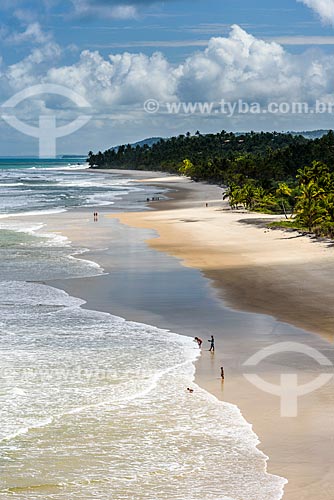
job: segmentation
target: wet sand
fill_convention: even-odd
[[[284,498],[288,500],[332,499],[334,465],[333,448],[333,380],[320,388],[298,400],[298,416],[294,418],[281,417],[278,397],[258,389],[245,379],[244,373],[255,372],[275,384],[279,384],[281,373],[296,373],[300,384],[312,380],[322,372],[332,373],[332,367],[321,367],[305,355],[295,353],[275,354],[254,368],[244,367],[244,362],[260,349],[281,342],[294,342],[315,348],[332,360],[331,323],[333,249],[324,244],[319,244],[278,231],[266,232],[261,228],[238,221],[241,217],[248,220],[259,216],[224,212],[220,189],[177,179],[156,177],[150,176],[149,184],[174,190],[171,201],[150,204],[156,210],[127,214],[110,214],[106,211],[101,212],[98,223],[94,223],[89,212],[77,210],[48,217],[48,230],[57,231],[69,237],[73,243],[91,249],[84,257],[99,262],[109,274],[95,278],[64,280],[49,283],[87,301],[86,307],[109,312],[134,320],[170,329],[179,333],[204,338],[204,348],[196,368],[196,382],[220,398],[237,405],[262,441],[258,447],[270,457],[268,470],[289,479]],[[216,350],[213,355],[207,351],[210,334],[216,337]],[[220,378],[220,365],[224,366],[226,376],[224,384]],[[288,302],[290,311],[288,317],[285,308]],[[237,311],[242,308],[258,313]],[[291,322],[292,326],[275,318]],[[149,175],[141,174],[141,181]]]

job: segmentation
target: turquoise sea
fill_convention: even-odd
[[[133,500],[277,500],[281,498],[284,479],[266,473],[266,457],[257,449],[258,439],[235,406],[223,403],[194,384],[194,362],[200,353],[192,339],[147,325],[127,321],[119,317],[82,308],[83,301],[42,283],[46,279],[93,276],[104,272],[96,263],[75,258],[86,250],[76,248],[63,236],[46,232],[44,224],[48,214],[81,208],[111,207],[126,206],[130,209],[141,207],[147,194],[137,184],[119,177],[85,171],[79,160],[0,159],[0,499],[40,500]],[[196,387],[196,397],[190,397],[184,387]],[[130,201],[125,201],[123,196],[130,193]]]

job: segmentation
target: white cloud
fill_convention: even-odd
[[[123,6],[119,5],[120,6],[114,6],[116,7],[110,9],[110,13],[111,17],[117,18],[120,19],[125,19],[134,18],[137,16],[137,12],[135,7],[131,5],[127,5]]]
[[[136,6],[130,1],[123,5],[121,1],[110,2],[86,0],[72,0],[73,5],[76,15],[87,17],[99,17],[106,18],[123,19],[127,19],[136,18],[138,14]]]
[[[299,54],[291,54],[278,43],[258,39],[237,26],[233,26],[229,36],[212,38],[204,49],[196,51],[178,65],[171,64],[164,55],[158,52],[151,55],[125,52],[104,57],[97,51],[85,50],[74,64],[62,65],[56,62],[62,53],[57,45],[49,43],[37,48],[25,59],[7,68],[3,63],[0,78],[0,100],[4,101],[12,94],[28,86],[40,83],[55,83],[72,89],[91,102],[94,119],[91,124],[90,135],[87,139],[93,148],[95,144],[102,147],[108,138],[110,144],[154,134],[168,135],[191,129],[207,130],[260,128],[293,129],[297,119],[289,114],[280,119],[274,116],[251,117],[239,116],[227,122],[227,118],[220,115],[194,116],[168,115],[164,103],[173,101],[200,102],[219,102],[223,99],[233,101],[240,99],[250,102],[256,101],[264,105],[271,101],[280,102],[308,102],[313,104],[316,99],[334,102],[333,73],[334,55],[312,50]],[[146,100],[154,98],[161,103],[161,112],[153,116],[144,112],[143,105]],[[68,118],[73,109],[69,103],[60,103],[58,111]],[[325,126],[318,117],[313,116],[311,128]],[[301,127],[307,128],[304,117],[299,117]],[[118,139],[111,139],[110,130],[117,134]]]
[[[204,51],[195,53],[184,62],[179,68],[178,89],[178,97],[194,101],[229,99],[252,99],[263,103],[273,99],[288,100],[309,100],[316,93],[327,92],[329,84],[332,80],[330,65],[334,63],[334,58],[316,53],[310,54],[292,55],[277,43],[260,40],[247,33],[238,26],[233,26],[229,37],[212,38]],[[322,79],[316,78],[316,92],[315,87],[314,67],[321,68]]]
[[[238,26],[233,26],[229,36],[212,38],[205,49],[197,51],[180,64],[175,66],[168,61],[164,55],[158,52],[150,56],[139,53],[124,52],[104,58],[98,51],[87,50],[81,53],[80,59],[73,65],[54,67],[49,68],[43,75],[42,82],[55,83],[72,88],[91,102],[95,115],[119,117],[130,123],[134,115],[149,119],[143,112],[143,104],[146,99],[153,98],[162,103],[173,101],[219,102],[223,99],[234,101],[240,99],[255,101],[265,104],[273,100],[278,101],[312,102],[316,99],[328,99],[331,95],[334,101],[332,70],[334,63],[334,56],[311,50],[299,55],[292,55],[276,42],[260,40],[249,34]],[[34,68],[41,65],[35,63],[39,53],[34,52],[29,58],[10,68],[11,81],[16,78],[20,83],[34,80]],[[35,75],[36,83],[41,83],[40,72]]]
[[[6,40],[9,43],[14,44],[18,44],[30,42],[37,44],[44,44],[50,41],[52,37],[50,34],[44,33],[38,21],[33,23],[29,24],[23,32],[15,32],[9,35]]]
[[[283,36],[270,37],[271,40],[284,45],[298,45],[305,46],[310,45],[314,46],[327,45],[334,45],[334,36],[324,36],[302,35],[289,35]]]
[[[52,43],[48,43],[42,47],[36,48],[26,57],[17,63],[11,65],[3,72],[1,81],[6,81],[7,86],[15,91],[22,89],[40,82],[44,77],[49,68],[61,55],[61,48],[56,44]]]
[[[139,48],[143,48],[148,47],[154,48],[161,47],[165,48],[184,47],[207,47],[209,40],[201,39],[199,40],[193,39],[191,40],[162,40],[164,41],[157,40],[151,41],[153,40],[130,41],[120,42],[115,42],[100,44],[93,44],[92,46],[93,48],[102,49]]]
[[[98,51],[83,50],[77,63],[66,66],[58,66],[54,63],[60,55],[60,49],[56,44],[48,43],[32,52],[28,57],[4,70],[5,75],[11,86],[15,88],[30,84],[47,82],[61,84],[72,88],[92,100],[98,112],[105,112],[105,106],[119,106],[139,106],[148,98],[153,98],[163,101],[177,100],[192,101],[219,101],[223,99],[250,99],[265,102],[271,99],[290,100],[308,100],[333,93],[332,82],[332,68],[334,64],[334,56],[315,51],[311,51],[297,55],[292,55],[276,42],[260,40],[235,25],[228,36],[211,38],[206,48],[195,52],[179,65],[174,66],[159,51],[150,56],[139,53],[124,52],[104,58]]]
[[[143,10],[155,4],[170,2],[176,0],[166,0],[163,2],[160,0],[71,0],[75,14],[84,17],[94,17],[111,18],[126,19],[135,18],[142,14]]]
[[[112,55],[106,60],[97,52],[87,51],[82,52],[79,62],[74,65],[51,69],[46,76],[47,80],[58,84],[73,87],[78,92],[83,94],[95,107],[98,112],[106,113],[106,106],[110,106],[109,112],[113,113],[113,106],[126,106],[131,107],[142,104],[149,95],[162,100],[175,98],[176,78],[171,66],[161,53],[155,53],[151,57],[141,54],[132,54],[127,52],[117,55]]]
[[[334,25],[334,0],[297,0],[303,3],[307,6],[314,10],[321,18],[324,22],[329,23]]]
[[[35,22],[38,18],[40,14],[40,12],[39,11],[35,11],[31,9],[25,8],[21,8],[19,7],[14,10],[13,9],[14,5],[10,5],[10,10],[14,12],[13,13],[14,18],[21,22],[23,24],[31,23]],[[2,3],[1,7],[4,8],[4,6]]]

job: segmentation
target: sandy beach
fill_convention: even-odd
[[[47,229],[66,235],[74,243],[90,250],[84,257],[99,263],[109,274],[95,278],[62,280],[49,283],[87,301],[86,307],[109,312],[134,320],[169,329],[178,333],[204,338],[204,349],[196,367],[196,382],[219,398],[237,405],[260,438],[259,448],[269,457],[268,471],[288,479],[284,497],[288,500],[330,499],[332,494],[331,484],[334,470],[333,445],[333,408],[332,381],[298,400],[298,416],[293,418],[281,417],[278,397],[256,388],[243,375],[250,370],[244,366],[246,360],[261,349],[282,342],[294,342],[314,348],[331,359],[333,354],[333,280],[334,256],[332,246],[278,230],[267,231],[259,219],[273,218],[257,214],[231,213],[222,198],[222,191],[219,187],[193,183],[186,179],[147,173],[124,173],[147,185],[169,189],[170,200],[151,203],[149,212],[113,213],[105,209],[100,212],[99,222],[94,225],[90,213],[77,210],[48,217]],[[272,356],[256,367],[255,373],[277,385],[282,373],[296,373],[300,384],[311,380],[323,371],[331,373],[332,367],[321,367],[313,360],[304,355],[289,352]],[[214,334],[216,341],[216,354],[207,353],[209,334]],[[220,378],[220,368],[223,364],[226,376],[224,384]]]
[[[184,178],[146,178],[145,182],[163,185],[167,183],[170,188],[178,189],[178,193],[171,202],[160,204],[157,210],[149,214],[122,214],[118,216],[121,222],[137,227],[156,229],[160,238],[148,240],[149,246],[181,258],[184,265],[201,269],[212,281],[228,305],[243,310],[270,314],[281,320],[318,333],[332,341],[334,334],[333,290],[334,286],[334,264],[333,243],[327,242],[322,243],[308,237],[303,237],[297,232],[274,230],[266,230],[266,222],[282,218],[229,210],[227,201],[222,202],[222,190],[214,186],[194,183]],[[209,207],[205,206],[207,200]]]

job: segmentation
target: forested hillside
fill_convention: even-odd
[[[332,131],[319,139],[309,140],[301,136],[278,133],[251,133],[239,135],[222,131],[222,133],[202,135],[198,132],[193,136],[188,134],[161,140],[151,146],[138,146],[124,145],[119,147],[117,151],[112,148],[106,151],[95,154],[89,153],[88,161],[93,168],[123,168],[155,170],[161,170],[174,173],[180,170],[183,160],[187,159],[194,165],[189,173],[193,179],[226,184],[233,182],[242,182],[247,179],[253,179],[265,188],[269,188],[273,181],[281,181],[295,178],[298,169],[310,164],[315,160],[324,162],[331,167],[334,165],[334,135]]]

